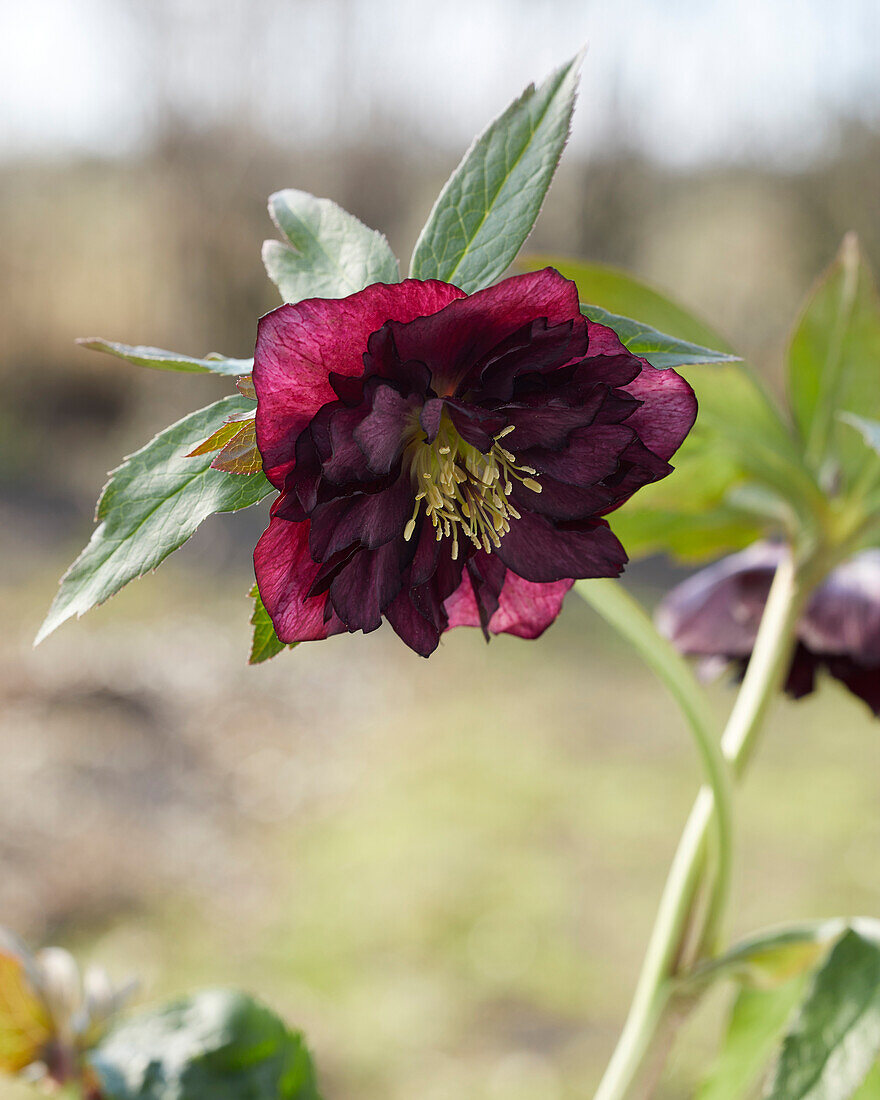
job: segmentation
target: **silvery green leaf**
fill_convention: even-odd
[[[411,276],[421,279],[435,278],[452,283],[469,293],[487,286],[503,274],[532,230],[569,134],[581,61],[582,52],[536,87],[532,84],[475,141],[441,192],[418,239],[411,262]]]
[[[270,240],[264,242],[262,254],[266,270],[285,302],[294,303],[310,297],[338,298],[347,296],[377,282],[394,283],[400,280],[399,265],[383,235],[369,228],[333,202],[298,190],[288,189],[273,194],[269,201],[269,213],[286,241]]]
[[[202,522],[213,513],[234,511],[255,504],[274,490],[262,473],[244,476],[211,469],[212,453],[187,458],[189,452],[229,419],[253,410],[253,402],[236,394],[193,413],[164,430],[112,472],[97,505],[96,520],[100,521],[89,543],[61,580],[59,591],[36,638],[36,645],[68,618],[81,615],[119,591],[124,585],[154,569],[172,552],[188,540]]]
[[[206,372],[227,375],[248,375],[253,369],[253,359],[238,359],[225,357],[215,352],[200,359],[161,349],[147,346],[132,346],[96,338],[81,338],[76,341],[79,345],[92,350],[102,351],[138,365],[157,369],[188,372]]]

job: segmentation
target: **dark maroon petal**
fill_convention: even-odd
[[[540,480],[542,492],[538,493],[518,482],[514,482],[510,499],[519,512],[531,511],[558,520],[578,520],[604,514],[613,507],[618,497],[617,490],[600,484],[579,486],[563,483],[544,475]]]
[[[784,687],[787,694],[794,699],[799,699],[814,691],[818,663],[815,657],[803,646],[798,644],[795,650]]]
[[[849,655],[862,665],[880,665],[880,551],[871,550],[860,553],[835,569],[813,595],[800,626],[800,638],[813,652],[829,655]]]
[[[413,359],[425,362],[432,374],[433,386],[439,396],[451,396],[471,368],[506,339],[537,318],[545,318],[551,326],[580,316],[576,285],[548,267],[541,271],[512,277],[451,304],[432,316],[423,316],[406,323],[392,325],[398,351],[402,360]]]
[[[639,439],[635,439],[621,452],[618,470],[612,475],[603,480],[602,485],[614,492],[613,502],[603,511],[603,515],[621,506],[638,489],[665,477],[672,471],[673,467],[644,446]]]
[[[503,411],[507,423],[515,429],[506,439],[504,446],[517,453],[536,447],[549,450],[558,451],[565,447],[573,430],[592,424],[601,402],[599,398],[591,405],[573,408],[562,406],[549,406],[531,408],[505,407]]]
[[[358,492],[317,505],[311,516],[310,553],[314,560],[323,561],[354,543],[358,543],[365,549],[374,549],[397,538],[402,538],[404,528],[413,511],[413,495],[408,472],[404,472],[385,490],[373,493]]]
[[[693,391],[685,379],[671,369],[657,370],[649,366],[644,368],[640,375],[624,389],[643,404],[626,421],[627,425],[635,429],[643,443],[658,456],[667,460],[674,454],[693,426],[697,413],[697,402]]]
[[[395,599],[385,610],[385,616],[394,630],[404,643],[421,656],[428,658],[438,646],[441,632],[441,628],[423,614],[415,605],[408,590],[402,590]]]
[[[369,465],[367,457],[357,441],[356,433],[369,413],[369,405],[363,404],[354,409],[339,404],[327,407],[330,413],[327,423],[326,437],[322,431],[318,444],[322,476],[340,486],[355,481],[371,481],[376,475]],[[314,438],[317,416],[310,427]]]
[[[446,400],[445,405],[453,425],[464,440],[485,454],[490,451],[494,443],[494,437],[507,425],[505,416],[497,412],[485,410],[456,401]]]
[[[478,623],[488,641],[489,635],[489,622],[499,606],[499,599],[507,571],[503,562],[497,556],[480,551],[467,562],[466,573],[470,579],[475,604],[477,611]]]
[[[592,485],[614,474],[618,468],[621,454],[634,439],[634,433],[628,423],[621,425],[608,425],[590,426],[572,431],[566,448],[560,451],[537,449],[517,453],[517,461],[536,468],[539,482],[544,474],[559,481],[582,486]]]
[[[254,554],[256,579],[262,600],[273,622],[279,638],[285,643],[322,639],[346,629],[335,615],[325,622],[326,596],[308,597],[309,590],[320,568],[311,558],[308,551],[309,522],[295,523],[274,517],[258,542]]]
[[[614,577],[620,574],[627,560],[626,552],[603,520],[589,520],[574,524],[559,525],[534,513],[523,513],[521,519],[514,521],[495,552],[508,568],[524,579],[536,582],[544,582],[591,577]]]
[[[681,444],[693,425],[697,411],[696,397],[688,383],[671,369],[656,370],[641,358],[642,369],[638,376],[623,388],[644,404],[627,421],[637,432],[647,447],[664,459],[669,459]],[[589,345],[587,357],[629,355],[616,333],[611,328],[589,321],[588,326]]]
[[[400,592],[402,583],[400,560],[400,549],[397,542],[390,542],[374,550],[362,550],[356,553],[333,580],[329,590],[329,596],[336,613],[349,631],[361,630],[367,633],[380,627],[382,614]]]
[[[865,667],[846,657],[834,657],[825,661],[829,674],[841,682],[854,694],[865,702],[876,716],[880,717],[880,664]]]
[[[364,358],[364,378],[377,377],[395,381],[404,394],[416,393],[422,396],[428,391],[431,379],[430,372],[426,364],[419,359],[403,360],[397,350],[392,323],[387,323],[370,336]]]
[[[585,356],[587,348],[586,320],[579,314],[552,326],[545,317],[539,317],[513,334],[493,349],[485,361],[478,361],[459,382],[458,392],[463,394],[473,386],[472,400],[506,402],[513,398],[517,380],[522,374],[542,374],[557,370]]]
[[[731,555],[693,575],[673,589],[663,600],[657,610],[656,618],[659,629],[684,653],[703,656],[748,657],[751,653],[774,574],[785,553],[782,545],[760,542],[737,554]]]
[[[429,443],[433,443],[438,433],[445,404],[444,399],[430,398],[425,402],[420,415],[420,422]]]
[[[488,623],[490,633],[508,633],[527,639],[538,638],[558,616],[565,596],[574,582],[568,579],[547,583],[536,583],[525,580],[508,570],[499,596],[498,607]],[[481,626],[480,614],[470,576],[466,573],[459,588],[446,601],[444,605],[449,619],[447,630],[460,626]]]
[[[294,462],[294,445],[297,437],[322,405],[337,400],[329,378],[331,372],[344,376],[359,376],[364,370],[363,357],[370,335],[390,320],[405,322],[435,312],[464,295],[458,288],[442,282],[406,280],[396,285],[375,284],[344,299],[311,299],[283,306],[262,318],[258,327],[253,378],[258,400],[256,423],[257,440],[268,478],[280,489]]]
[[[421,406],[421,399],[415,395],[403,396],[389,385],[381,385],[375,389],[370,410],[353,431],[354,440],[365,456],[372,472],[376,475],[387,474],[400,458]]]

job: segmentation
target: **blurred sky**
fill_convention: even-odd
[[[586,42],[590,45],[573,142],[594,155],[610,138],[675,165],[759,157],[795,166],[833,148],[835,121],[846,114],[876,124],[880,116],[880,0],[608,0],[112,0],[0,0],[0,157],[133,153],[176,117],[192,128],[245,123],[289,146],[353,139],[369,131],[459,148],[531,78],[539,78]]]

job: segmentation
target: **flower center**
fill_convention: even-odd
[[[485,454],[464,440],[444,412],[437,438],[430,444],[424,436],[411,446],[411,464],[413,481],[417,490],[413,514],[404,531],[407,542],[413,535],[418,514],[423,502],[426,514],[434,524],[438,542],[444,537],[453,538],[452,559],[458,558],[460,534],[477,548],[489,553],[500,545],[500,540],[510,529],[510,519],[520,519],[520,514],[509,500],[515,479],[535,493],[541,493],[541,485],[532,477],[536,472],[533,468],[517,464],[514,455],[501,444],[501,440],[515,430],[510,425],[496,435],[489,451]]]

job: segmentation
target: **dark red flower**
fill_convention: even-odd
[[[603,517],[645,483],[659,479],[693,423],[697,404],[688,384],[671,370],[659,371],[627,352],[613,331],[581,316],[575,284],[550,269],[512,278],[470,296],[438,280],[373,285],[342,300],[313,299],[282,306],[260,320],[253,377],[257,394],[256,435],[266,474],[280,492],[254,555],[259,591],[283,642],[317,639],[342,631],[373,631],[385,617],[408,645],[427,657],[445,630],[463,624],[535,638],[555,619],[574,578],[619,575],[627,557]]]
[[[798,625],[797,644],[784,689],[797,699],[815,690],[816,673],[823,668],[880,715],[880,551],[865,551],[832,571],[814,593]],[[734,662],[741,674],[747,666],[775,570],[785,552],[779,544],[757,543],[745,551],[732,555],[697,573],[671,591],[657,610],[659,628],[686,654]]]

